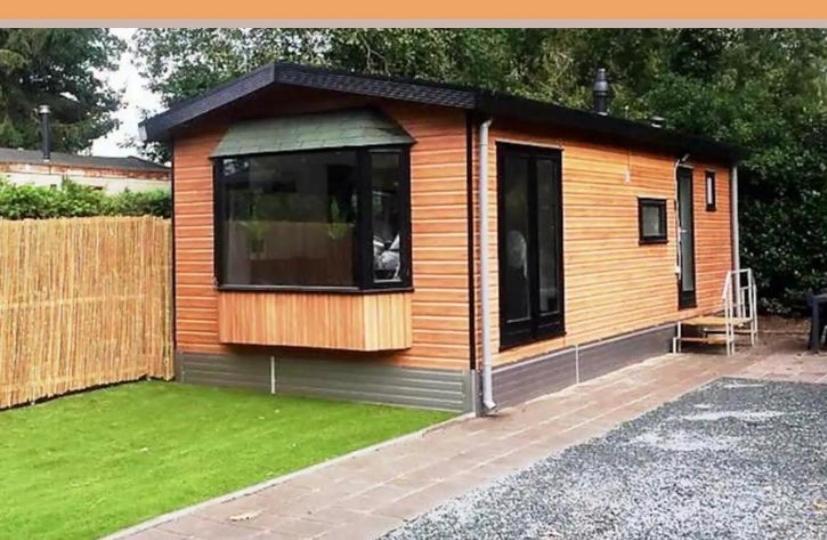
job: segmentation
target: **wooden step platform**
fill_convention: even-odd
[[[680,342],[700,343],[714,345],[723,345],[727,343],[727,337],[723,335],[709,335],[705,337],[681,337]]]
[[[682,321],[681,323],[688,326],[720,326],[722,327],[726,325],[727,319],[722,316],[700,316]],[[734,317],[731,319],[733,326],[740,326],[750,322],[750,318],[742,318]]]

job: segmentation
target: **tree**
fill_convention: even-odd
[[[137,60],[137,67],[148,82],[149,88],[160,96],[163,103],[168,106],[176,102],[201,93],[221,83],[239,76],[259,66],[278,59],[318,63],[321,57],[316,55],[317,41],[323,38],[324,31],[298,29],[293,30],[245,29],[229,28],[150,28],[138,30],[135,35],[132,50]]]
[[[438,80],[480,86],[493,89],[540,96],[545,85],[536,85],[545,73],[548,48],[542,44],[558,32],[553,30],[528,31],[519,29],[431,29],[423,28],[401,29],[218,29],[203,28],[199,29],[141,29],[136,33],[133,51],[138,61],[138,68],[167,105],[195,95],[268,62],[291,61],[380,74]]]
[[[136,50],[141,69],[168,104],[197,93],[272,60],[291,60],[376,73],[463,83],[552,101],[572,107],[589,108],[590,90],[596,67],[607,67],[614,93],[610,114],[645,121],[655,115],[664,117],[669,128],[711,136],[740,146],[749,152],[740,167],[743,265],[755,268],[765,309],[786,314],[802,306],[806,289],[827,287],[827,31],[813,29],[283,29],[203,30],[141,30]]]
[[[120,95],[100,80],[98,74],[102,71],[115,68],[125,44],[105,29],[0,29],[0,146],[31,148],[39,146],[40,137],[36,108],[42,104],[49,105],[52,111],[52,133],[53,149],[63,151],[77,151],[88,147],[92,141],[114,129],[117,124],[112,114],[120,105]]]

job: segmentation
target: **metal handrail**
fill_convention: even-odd
[[[728,355],[735,352],[735,317],[742,320],[747,319],[750,325],[750,341],[753,346],[758,332],[757,311],[757,289],[752,268],[746,268],[737,270],[730,270],[727,274],[722,293],[722,301],[725,320],[725,331],[727,350]],[[746,276],[746,285],[743,285],[742,276]]]

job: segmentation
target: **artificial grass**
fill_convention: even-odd
[[[0,411],[0,538],[92,538],[126,527],[157,515],[211,498],[447,419],[450,413],[282,396],[159,382],[140,382],[69,396],[32,407]]]

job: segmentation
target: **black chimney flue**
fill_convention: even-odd
[[[593,102],[594,112],[601,115],[608,115],[608,108],[610,97],[610,89],[605,68],[598,68],[593,87]]]
[[[48,105],[39,105],[38,112],[40,119],[41,142],[42,158],[45,162],[50,160],[51,147],[50,132],[50,123],[49,119],[50,111]]]

